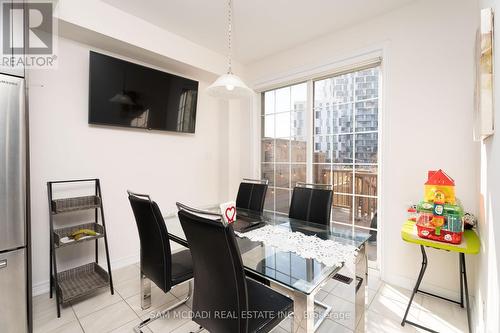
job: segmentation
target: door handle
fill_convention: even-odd
[[[0,263],[0,269],[6,268],[7,266],[7,259],[3,259],[5,260],[1,260]]]

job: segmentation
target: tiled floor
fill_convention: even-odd
[[[48,294],[34,297],[34,317],[35,333],[104,333],[109,332],[118,333],[133,332],[133,327],[149,315],[148,311],[142,311],[140,307],[139,291],[139,269],[137,265],[132,265],[113,272],[116,295],[110,295],[109,290],[104,290],[97,295],[81,300],[63,308],[60,319],[56,318],[55,299],[49,299]],[[390,286],[381,282],[376,271],[370,269],[368,285],[369,306],[366,316],[366,332],[382,333],[405,332],[426,332],[408,325],[401,327],[400,322],[403,315],[410,295],[410,291]],[[456,305],[425,296],[417,295],[409,315],[409,319],[422,323],[440,332],[466,332],[467,322],[465,310]],[[158,319],[142,332],[153,333],[186,333],[196,329],[197,325],[188,318],[177,316],[176,318]],[[317,294],[317,299],[332,306],[334,311],[341,311],[350,305],[344,294],[344,290],[339,282],[332,280]],[[166,295],[156,287],[152,287],[152,305],[149,311],[160,310],[180,300],[187,292],[187,286],[182,286]],[[317,331],[318,333],[335,332],[353,332],[351,325],[339,319],[326,319]],[[290,332],[290,325],[285,322],[273,332],[276,333]],[[188,306],[182,306],[177,311],[189,312]]]

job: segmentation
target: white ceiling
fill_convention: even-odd
[[[233,58],[243,64],[251,63],[272,54],[285,50],[314,38],[343,28],[403,6],[417,0],[233,0]],[[227,0],[101,0],[124,11],[132,14],[205,47],[223,54],[227,54]]]

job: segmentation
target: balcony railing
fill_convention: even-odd
[[[353,183],[353,169],[346,169],[340,171],[334,170],[332,182],[334,192],[338,193],[353,194],[353,190],[355,195],[377,196],[377,173],[363,170],[356,170]],[[356,212],[356,218],[362,220],[370,221],[377,211],[377,200],[373,198],[354,196],[354,201],[355,211],[352,209],[353,203],[352,196],[337,194],[333,198],[333,208],[347,208],[349,211],[349,220],[352,220],[352,215],[354,211]],[[330,172],[329,170],[325,170],[325,172]]]

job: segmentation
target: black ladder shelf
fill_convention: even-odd
[[[50,298],[52,298],[54,289],[56,294],[57,314],[60,318],[60,310],[61,304],[66,304],[78,298],[92,293],[98,289],[109,286],[112,295],[114,294],[107,238],[100,183],[99,179],[82,179],[78,180],[52,181],[47,183],[49,211],[50,231]],[[95,239],[95,261],[60,272],[57,269],[57,261],[56,250],[63,247],[84,243]],[[95,191],[94,195],[57,199],[53,199],[53,189],[55,184],[94,182]],[[94,221],[68,227],[54,228],[54,215],[76,212],[84,210],[94,210]],[[99,265],[98,241],[104,238],[107,266],[107,271]],[[83,237],[77,240],[67,237],[76,231],[82,229],[88,229],[94,231],[96,235]]]

